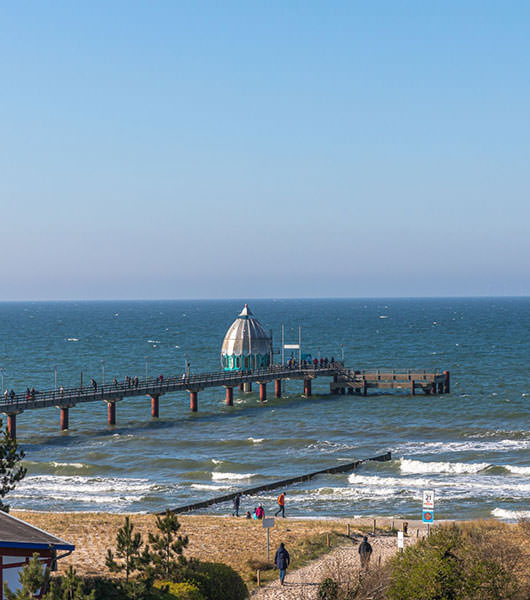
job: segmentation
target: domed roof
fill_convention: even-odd
[[[224,338],[221,351],[223,355],[269,355],[271,348],[271,339],[257,319],[256,319],[246,303],[244,308],[228,330]]]

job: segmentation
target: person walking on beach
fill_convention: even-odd
[[[358,550],[360,557],[361,564],[361,568],[368,569],[370,560],[372,553],[372,547],[368,541],[367,536],[363,536],[363,541],[359,546]]]
[[[240,504],[241,494],[238,493],[233,499],[233,509],[232,516],[238,517],[239,516],[239,512]]]
[[[280,583],[283,587],[287,568],[288,568],[290,561],[290,556],[287,550],[282,542],[276,552],[274,561],[275,563],[275,567],[279,569]]]
[[[275,516],[278,516],[279,512],[283,518],[285,518],[285,492],[282,492],[278,498],[277,501],[279,509],[275,512]]]

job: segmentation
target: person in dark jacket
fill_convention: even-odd
[[[286,571],[290,562],[290,556],[284,545],[283,541],[276,552],[274,561],[276,566],[279,570],[280,578],[280,583],[283,587]]]
[[[372,553],[372,547],[368,541],[367,536],[363,536],[363,541],[359,546],[358,550],[360,557],[361,564],[361,568],[368,568],[370,560]]]

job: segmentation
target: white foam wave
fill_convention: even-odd
[[[530,518],[530,510],[516,511],[498,508],[496,508],[491,511],[491,513],[494,517],[505,520],[518,520],[522,518]]]
[[[230,473],[212,472],[211,476],[213,481],[226,480],[236,480],[249,479],[255,476],[255,473],[246,473],[242,474],[238,473]]]
[[[232,486],[226,485],[217,485],[205,484],[201,484],[193,483],[195,484],[191,484],[191,487],[195,489],[202,490],[208,490],[219,491],[232,489]]]
[[[416,460],[401,458],[400,461],[400,468],[401,472],[406,473],[418,474],[427,473],[453,473],[460,474],[465,473],[476,474],[490,466],[490,463],[468,463],[432,462],[425,462]]]
[[[516,440],[504,439],[506,440],[486,441],[478,441],[470,440],[459,442],[412,442],[403,444],[397,448],[397,452],[410,455],[430,453],[428,454],[434,454],[460,452],[504,452],[530,449],[530,440]]]
[[[516,474],[525,475],[530,475],[530,466],[528,467],[523,467],[508,465],[504,465],[504,469],[505,468],[512,473]]]
[[[214,464],[221,464],[225,461],[218,459],[212,458],[211,461]]]
[[[79,469],[84,469],[89,468],[89,465],[87,465],[83,463],[77,463],[59,462],[53,461],[49,463],[52,467],[58,468],[65,467],[69,467]]]
[[[148,341],[147,339],[147,343],[158,344],[161,342],[158,340],[153,340],[149,339]]]
[[[261,443],[265,441],[265,438],[258,438],[248,437],[247,440],[253,442],[251,443],[257,444]]]
[[[72,342],[78,342],[79,340],[79,338],[67,338],[67,341]]]

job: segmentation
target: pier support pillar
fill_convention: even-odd
[[[196,391],[190,391],[190,408],[191,412],[197,412],[198,408],[198,392]]]
[[[281,379],[277,379],[276,381],[275,379],[275,397],[277,398],[281,398],[282,394],[282,381]]]
[[[444,391],[444,382],[438,382],[437,386],[438,388],[438,394],[442,394]]]
[[[410,385],[410,392],[412,396],[415,396],[416,391],[415,390],[415,381],[413,380],[411,380]]]
[[[69,407],[61,407],[60,410],[60,427],[61,431],[67,430],[69,427]]]
[[[306,397],[310,397],[312,393],[311,384],[312,379],[304,379],[304,396]]]
[[[347,390],[348,395],[352,395],[354,393],[354,389],[352,387],[348,387]]]
[[[107,409],[108,425],[113,427],[116,423],[116,402],[112,401],[107,401]]]
[[[9,437],[12,439],[16,439],[16,413],[12,413],[14,414],[8,414],[7,417],[7,426]]]
[[[450,393],[450,372],[448,371],[444,371],[445,380],[444,381],[444,393]]]
[[[433,395],[437,393],[437,387],[435,382],[432,382],[431,385],[431,394],[433,394]]]
[[[252,392],[252,382],[245,382],[243,385],[243,391],[247,393]]]
[[[362,385],[362,394],[363,396],[367,396],[367,392],[368,388],[366,380],[363,380]]]
[[[262,402],[266,401],[267,397],[267,387],[266,383],[260,383],[259,386],[259,396],[260,402]]]
[[[239,386],[239,391],[244,391],[244,383],[240,383]]]
[[[152,395],[151,398],[151,414],[152,418],[159,418],[159,395]]]
[[[233,406],[233,387],[226,386],[228,387],[224,388],[226,389],[226,405],[229,406]]]

